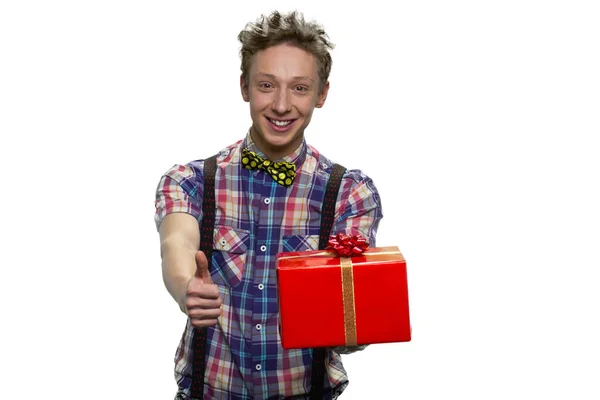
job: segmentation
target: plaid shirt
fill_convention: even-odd
[[[215,184],[216,210],[211,274],[214,283],[218,285],[223,303],[223,313],[215,327],[209,328],[204,393],[207,398],[230,399],[275,399],[293,396],[304,398],[310,389],[312,358],[310,349],[282,349],[279,335],[276,268],[276,253],[284,251],[318,250],[321,204],[333,163],[304,142],[294,153],[283,159],[297,165],[297,178],[290,188],[279,185],[264,171],[250,171],[241,167],[241,151],[245,146],[261,155],[248,134],[245,139],[226,148],[218,154]],[[337,200],[333,231],[364,235],[374,247],[377,227],[382,216],[380,198],[372,181],[359,170],[347,170],[343,177]],[[202,217],[203,179],[203,159],[183,165],[174,165],[161,179],[157,188],[155,221],[158,228],[165,215],[176,212],[189,213],[200,221]],[[175,375],[179,388],[178,398],[187,399],[190,393],[192,364],[191,340],[193,329],[189,320],[175,355]],[[349,383],[338,352],[330,350],[325,362],[328,377],[325,381],[327,398],[337,397]],[[306,323],[310,323],[310,311],[307,310]]]

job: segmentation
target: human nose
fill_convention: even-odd
[[[280,114],[283,114],[291,110],[291,103],[290,99],[289,94],[286,90],[278,90],[272,106],[272,109]]]

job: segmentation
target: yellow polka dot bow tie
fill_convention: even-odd
[[[288,188],[293,182],[296,175],[296,164],[284,161],[280,162],[273,162],[260,156],[254,152],[246,148],[242,149],[242,163],[245,168],[249,170],[257,169],[266,171],[276,182]]]

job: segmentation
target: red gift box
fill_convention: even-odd
[[[367,344],[411,341],[411,333],[409,315],[406,261],[397,247],[369,248],[361,254],[350,257],[339,257],[335,251],[312,251],[279,253],[277,267],[281,341],[284,348],[299,348],[349,346]]]

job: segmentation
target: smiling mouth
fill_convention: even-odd
[[[272,123],[275,126],[283,128],[288,126],[294,122],[295,120],[296,119],[286,120],[278,120],[267,117],[266,117],[268,121]]]

